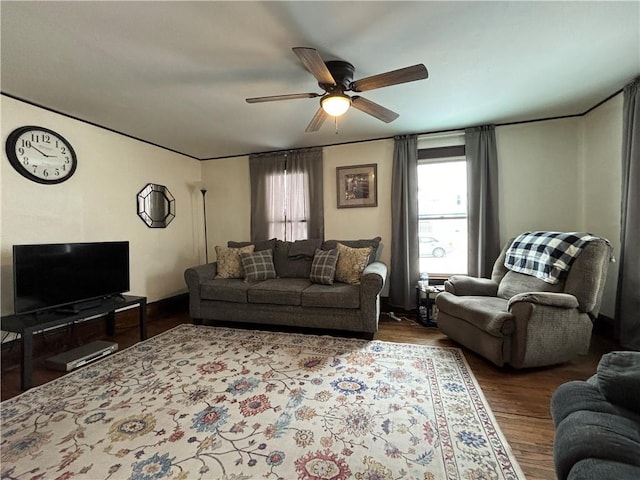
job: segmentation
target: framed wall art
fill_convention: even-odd
[[[337,191],[337,208],[368,207],[377,207],[377,164],[366,164],[362,165],[336,167]]]

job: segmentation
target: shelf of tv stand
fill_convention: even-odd
[[[118,310],[137,305],[139,310],[140,339],[144,340],[147,336],[146,327],[146,297],[124,295],[120,295],[101,300],[99,305],[94,306],[75,312],[66,312],[54,311],[42,313],[2,316],[0,330],[20,334],[22,354],[21,369],[21,382],[23,391],[32,387],[33,354],[33,334],[45,330],[61,326],[65,326],[83,320],[96,317],[106,316],[107,333],[111,336],[115,334],[115,314]]]

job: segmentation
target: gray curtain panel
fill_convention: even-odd
[[[323,182],[323,150],[318,148],[290,151],[287,160],[288,191],[290,194],[289,207],[291,219],[305,219],[307,236],[304,238],[324,240]],[[297,239],[301,239],[299,235]]]
[[[276,237],[282,240],[293,240],[309,238],[324,239],[323,188],[323,153],[321,148],[308,149],[256,155],[250,155],[251,215],[251,241],[258,241]]]
[[[488,278],[501,249],[499,233],[498,166],[497,152],[495,136],[495,127],[491,125],[465,129],[466,158],[467,163],[468,203],[468,275]]]
[[[390,305],[409,310],[415,308],[415,287],[419,274],[418,210],[417,157],[417,135],[412,135],[395,137],[393,163],[391,200],[392,216],[392,231],[389,299]]]
[[[640,97],[638,93],[640,82],[640,76],[624,88],[623,113],[622,177],[621,228],[621,250],[619,254],[619,270],[616,305],[616,319],[619,325],[619,341],[622,347],[635,350],[640,350],[640,213]]]

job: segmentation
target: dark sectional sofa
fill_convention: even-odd
[[[185,279],[189,290],[190,314],[195,323],[210,323],[220,321],[292,326],[358,332],[370,338],[377,330],[380,308],[380,294],[387,276],[386,264],[376,260],[380,242],[380,236],[370,240],[315,240],[300,242],[287,242],[274,239],[254,243],[255,251],[272,250],[277,278],[250,283],[238,278],[216,278],[217,266],[216,262],[189,268],[185,272]],[[352,248],[371,248],[369,263],[363,271],[358,285],[335,282],[331,285],[314,283],[309,279],[314,249],[329,250],[336,248],[337,242]],[[252,244],[251,242],[228,242],[228,247],[237,248]]]
[[[554,447],[554,458],[558,480],[640,480],[640,352],[619,351],[605,354],[600,361],[595,375],[586,381],[573,381],[563,384],[554,392],[551,403],[551,412],[556,428]]]

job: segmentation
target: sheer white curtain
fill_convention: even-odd
[[[260,155],[251,155],[250,160],[251,194],[251,239],[255,241],[273,238],[289,241],[310,238],[324,238],[323,215],[323,165],[322,150],[317,148]]]

